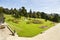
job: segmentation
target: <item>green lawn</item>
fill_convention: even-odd
[[[15,18],[10,15],[5,15],[5,20],[11,28],[13,30],[15,30],[18,35],[18,36],[23,37],[32,37],[37,35],[46,30],[54,25],[51,21],[47,21],[47,23],[44,19],[40,19],[36,18],[37,19],[31,18],[31,20],[38,20],[39,20],[43,22],[42,24],[34,24],[32,23],[28,24],[25,22],[29,21],[31,21],[27,19],[29,18],[25,19],[24,18],[24,17],[17,19],[15,20],[18,20],[18,23],[16,23],[10,20]],[[47,28],[39,28],[42,26],[47,26]]]

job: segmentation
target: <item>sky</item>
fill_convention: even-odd
[[[27,10],[28,12],[31,8],[32,10],[33,11],[38,11],[48,13],[56,13],[60,14],[60,0],[0,0],[0,6],[4,7],[5,8],[17,8],[17,9],[22,7],[23,5]]]

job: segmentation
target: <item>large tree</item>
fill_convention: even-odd
[[[55,22],[59,22],[59,15],[58,14],[54,14],[54,16],[52,20]]]
[[[38,19],[39,18],[41,17],[41,13],[38,11],[36,14]]]
[[[32,17],[32,10],[30,9],[29,13],[29,17],[33,18]]]
[[[22,6],[21,11],[21,15],[26,17],[27,15],[27,11],[24,6],[23,8]]]
[[[19,16],[18,11],[15,7],[13,11],[13,15],[15,18],[19,18]]]

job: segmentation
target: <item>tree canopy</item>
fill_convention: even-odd
[[[18,9],[14,8],[15,9],[11,8],[11,9],[0,7],[0,13],[3,13],[11,15],[16,18],[20,18],[21,16],[33,18],[41,18],[47,20],[49,20],[55,22],[60,22],[60,14],[55,13],[49,14],[48,14],[44,12],[37,11],[36,13],[36,11],[32,11],[31,8],[29,12],[26,11],[28,10],[24,7],[22,7]]]

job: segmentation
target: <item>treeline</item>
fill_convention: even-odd
[[[11,8],[11,9],[0,7],[0,13],[8,14],[11,15],[16,18],[21,18],[19,17],[23,16],[27,18],[27,17],[34,18],[41,18],[47,20],[45,21],[49,20],[55,22],[60,22],[60,15],[56,13],[49,14],[45,14],[47,13],[37,11],[37,12],[31,10],[31,8],[29,12],[26,11],[28,10],[24,8],[26,7],[22,7],[18,9],[14,8],[15,9]]]

